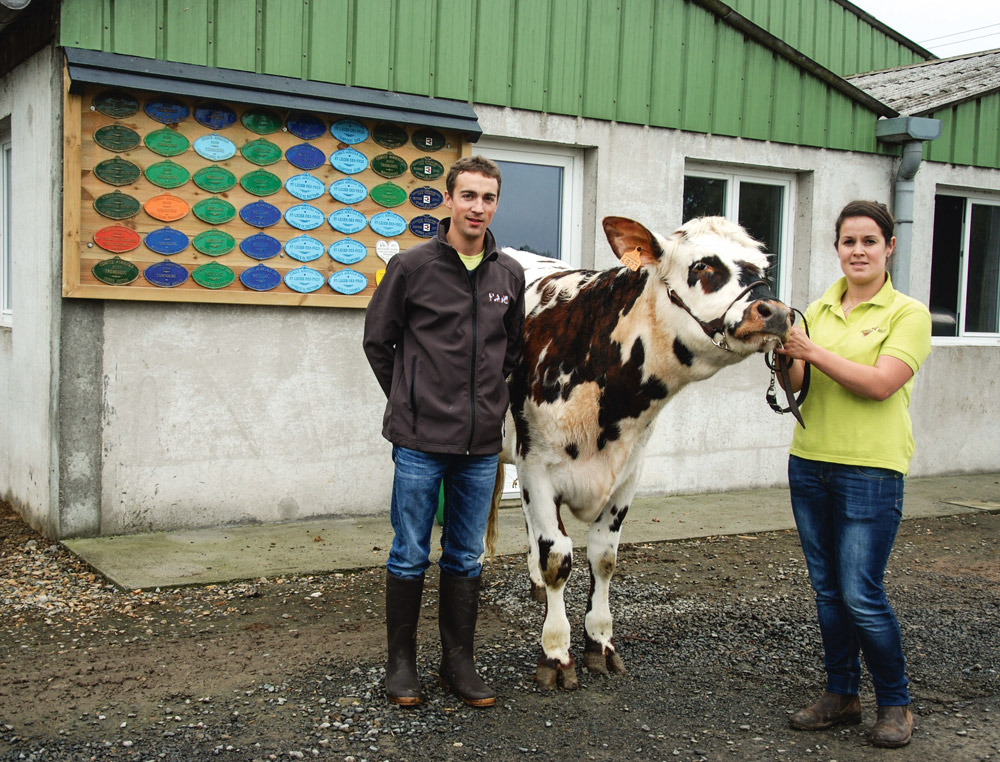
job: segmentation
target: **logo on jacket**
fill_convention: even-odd
[[[493,292],[488,292],[488,300],[493,303],[497,303],[501,304],[508,305],[510,301],[510,296],[505,294],[500,294]]]

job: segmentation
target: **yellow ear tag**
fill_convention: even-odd
[[[379,285],[381,280],[385,273],[385,269],[378,269],[375,274],[376,278],[376,285]]]
[[[623,254],[620,258],[621,263],[633,272],[638,270],[641,265],[640,253],[643,247],[639,246],[632,250]]]

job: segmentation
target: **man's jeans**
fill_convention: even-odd
[[[863,653],[873,680],[878,706],[910,704],[899,625],[884,592],[883,577],[902,514],[904,475],[891,470],[813,461],[790,455],[788,469],[792,507],[816,600],[820,628],[824,649],[828,692],[855,696],[859,691],[861,670],[858,650]]]
[[[429,565],[430,537],[438,506],[441,482],[444,481],[444,524],[442,532],[442,554],[439,564],[442,571],[457,577],[474,577],[480,575],[484,546],[484,536],[497,473],[498,455],[476,456],[426,453],[394,445],[392,454],[395,465],[391,507],[391,523],[395,534],[387,565],[388,571],[395,576],[405,578],[421,576]]]

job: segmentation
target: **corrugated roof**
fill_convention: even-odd
[[[926,115],[945,107],[950,107],[1000,90],[1000,49],[995,49],[849,77],[849,82],[904,115],[917,116]]]

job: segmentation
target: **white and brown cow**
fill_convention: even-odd
[[[625,266],[603,271],[572,270],[559,261],[509,250],[525,267],[527,287],[524,355],[510,382],[513,426],[508,425],[502,461],[516,463],[529,541],[529,570],[534,594],[548,603],[541,641],[544,654],[535,677],[543,689],[578,687],[563,593],[572,568],[572,542],[563,528],[560,510],[566,505],[577,519],[590,524],[586,551],[591,573],[591,592],[585,620],[584,664],[592,673],[625,672],[613,642],[608,588],[615,566],[621,526],[637,487],[645,448],[659,410],[688,383],[706,378],[756,352],[769,350],[788,333],[790,308],[775,300],[763,277],[767,261],[759,246],[741,227],[722,218],[692,219],[667,239],[628,219],[610,216],[602,222],[611,247]]]

